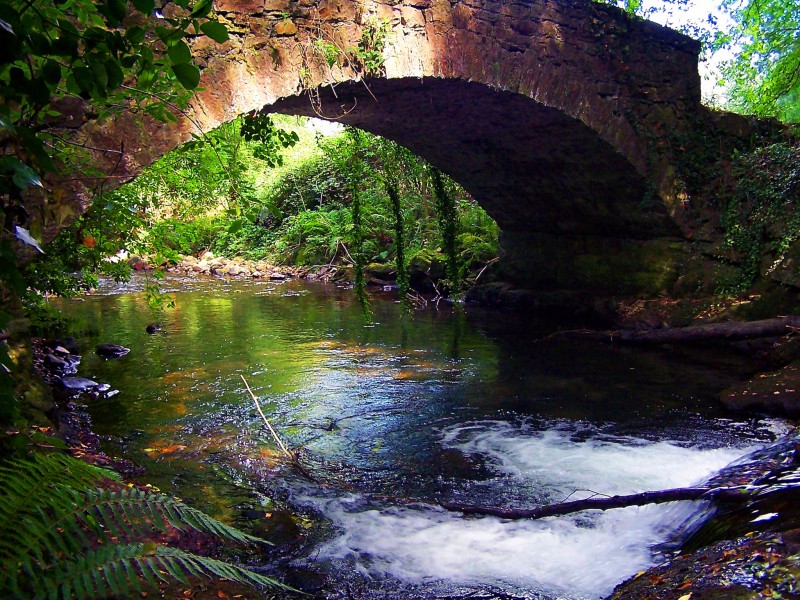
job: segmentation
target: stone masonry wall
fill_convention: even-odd
[[[698,44],[687,37],[654,24],[631,19],[621,11],[585,0],[403,0],[397,1],[217,0],[214,5],[232,35],[224,45],[200,37],[192,48],[204,73],[189,116],[179,115],[178,124],[156,123],[131,112],[78,129],[95,148],[119,149],[124,139],[124,154],[98,153],[95,162],[113,176],[112,185],[131,177],[200,130],[206,131],[245,112],[271,109],[333,118],[397,140],[458,179],[516,241],[542,233],[575,236],[610,236],[626,240],[683,237],[683,203],[663,136],[682,127],[699,107]],[[346,49],[358,44],[365,25],[386,21],[390,26],[382,75],[366,81],[354,62],[329,67],[314,47],[320,38]],[[62,197],[76,203],[76,212],[85,208],[91,192],[74,188]],[[167,4],[162,12],[181,10]]]

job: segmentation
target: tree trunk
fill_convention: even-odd
[[[714,341],[730,341],[768,337],[775,337],[784,335],[800,327],[800,316],[795,315],[785,317],[747,322],[729,322],[683,327],[646,330],[592,331],[581,331],[563,332],[567,336],[588,339],[595,339],[630,343],[663,344]]]

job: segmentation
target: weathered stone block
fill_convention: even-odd
[[[284,19],[276,23],[274,29],[275,34],[279,36],[292,36],[296,35],[298,30],[296,25],[292,21],[288,19]]]
[[[217,11],[224,12],[231,12],[243,14],[258,14],[262,12],[264,8],[265,0],[215,0],[214,4]]]

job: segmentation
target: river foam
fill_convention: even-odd
[[[631,575],[655,563],[654,547],[699,510],[691,503],[600,511],[537,521],[505,521],[490,517],[468,518],[429,506],[364,510],[363,498],[351,497],[313,501],[335,524],[340,534],[317,550],[319,560],[357,570],[367,577],[390,577],[419,586],[440,582],[477,586],[503,586],[550,598],[598,598],[609,594],[615,585]],[[605,436],[580,428],[562,428],[536,431],[527,426],[489,420],[452,427],[441,432],[441,444],[486,462],[506,484],[528,487],[535,497],[538,489],[545,502],[559,501],[576,490],[592,490],[606,494],[620,494],[696,484],[749,450],[743,447],[703,449],[669,442],[648,442],[638,438]]]

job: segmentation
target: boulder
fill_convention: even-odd
[[[211,268],[208,262],[204,259],[191,266],[191,270],[195,272],[202,273],[210,273]]]
[[[396,266],[392,263],[370,263],[365,270],[368,277],[373,277],[376,279],[383,281],[390,281],[396,279]]]

